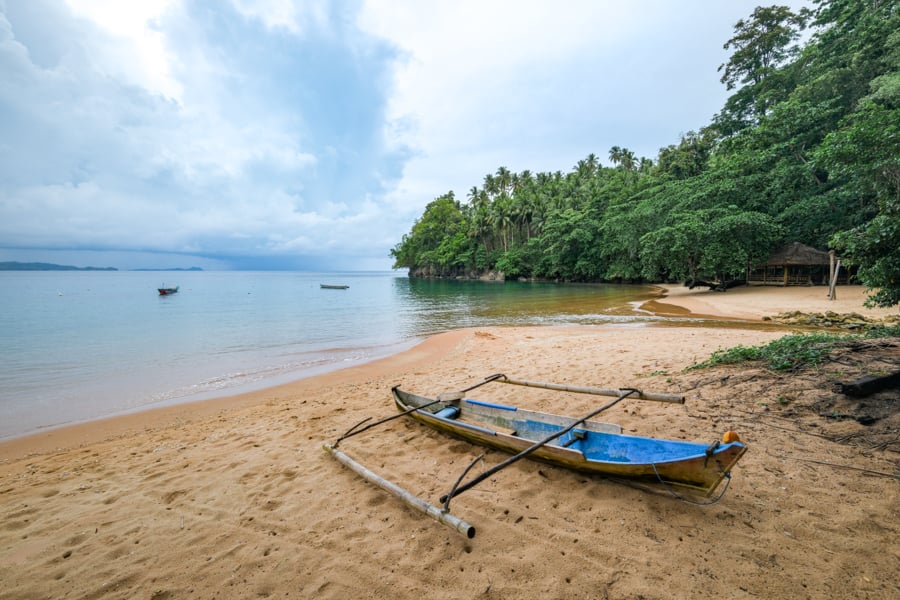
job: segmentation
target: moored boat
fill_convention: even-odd
[[[158,292],[160,296],[165,296],[174,294],[179,291],[179,285],[174,287],[164,287],[158,288]]]
[[[320,288],[325,289],[348,289],[350,285],[342,285],[324,284],[320,284]]]

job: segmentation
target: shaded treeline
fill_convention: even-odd
[[[882,0],[818,0],[812,10],[794,14],[785,6],[760,7],[737,24],[725,47],[734,53],[720,68],[723,83],[734,92],[706,128],[684,134],[678,142],[661,149],[655,160],[637,157],[626,148],[612,147],[607,168],[594,153],[579,161],[570,172],[512,172],[501,166],[460,200],[451,192],[432,200],[406,236],[390,251],[397,267],[409,267],[412,275],[452,277],[499,271],[507,276],[576,281],[650,281],[738,277],[784,242],[798,241],[819,248],[833,248],[848,262],[858,265],[861,282],[879,290],[874,301],[886,306],[900,302],[900,4]],[[797,42],[808,27],[811,34],[802,46]]]

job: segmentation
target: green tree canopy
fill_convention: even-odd
[[[447,276],[498,269],[510,276],[586,281],[657,280],[740,277],[747,268],[762,263],[772,249],[788,241],[837,250],[845,261],[856,266],[858,279],[872,290],[871,302],[887,306],[900,302],[900,35],[898,3],[879,0],[814,0],[816,10],[794,13],[784,6],[760,7],[738,22],[724,46],[733,54],[720,68],[723,82],[733,93],[711,123],[660,149],[657,158],[638,157],[622,145],[608,149],[608,168],[591,152],[568,172],[513,172],[502,165],[469,191],[462,205],[451,192],[435,199],[391,252],[396,267],[407,267],[416,275]],[[797,44],[807,24],[813,29],[804,46]]]

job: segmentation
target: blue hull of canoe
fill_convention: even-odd
[[[530,457],[579,471],[687,488],[710,496],[748,448],[740,442],[710,444],[625,435],[617,425],[593,421],[587,421],[561,437],[534,452]],[[521,409],[516,407],[466,399],[437,404],[409,413],[411,417],[436,429],[473,442],[517,454],[574,422],[576,418]],[[394,388],[392,392],[398,409],[404,411],[431,403],[432,399]]]

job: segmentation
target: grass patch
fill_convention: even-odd
[[[892,338],[900,338],[900,327],[896,326],[885,327],[880,326],[870,328],[860,334],[846,334],[824,333],[794,334],[787,335],[761,346],[739,346],[714,352],[709,359],[686,368],[686,371],[730,364],[737,364],[745,362],[763,361],[769,369],[781,372],[797,371],[803,368],[817,366],[834,350],[849,341],[867,339]]]
[[[877,338],[900,338],[900,326],[895,325],[891,326],[878,325],[867,328],[861,336],[866,339]]]

